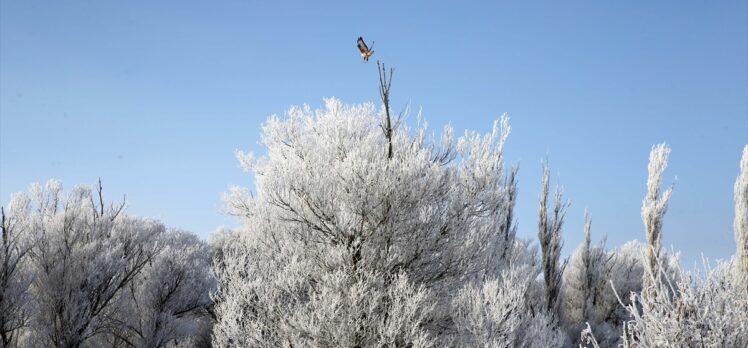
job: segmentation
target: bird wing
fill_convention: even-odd
[[[362,38],[363,37],[359,37],[357,41],[357,46],[361,53],[365,53],[369,52],[369,49]]]

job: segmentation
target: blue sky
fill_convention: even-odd
[[[374,42],[375,57],[396,68],[391,101],[397,110],[409,102],[422,112],[435,130],[449,122],[457,129],[489,130],[493,120],[508,111],[514,129],[507,146],[507,160],[520,163],[519,234],[534,239],[542,157],[549,157],[554,179],[562,184],[572,203],[564,233],[566,254],[581,241],[584,207],[593,213],[593,239],[607,238],[609,247],[644,236],[639,210],[645,190],[647,156],[652,145],[665,141],[673,148],[665,183],[678,179],[664,226],[664,244],[682,250],[685,263],[693,264],[702,253],[711,259],[728,257],[734,252],[732,191],[741,150],[748,140],[748,9],[745,1],[647,1],[451,3],[415,2],[276,2],[18,1],[2,0],[0,7],[0,196],[6,205],[11,192],[26,190],[30,183],[58,177],[69,188],[76,184],[91,184],[101,176],[109,199],[127,198],[129,213],[159,218],[169,226],[187,229],[205,237],[219,225],[235,226],[235,220],[220,214],[222,192],[232,185],[254,186],[233,157],[236,148],[263,153],[258,144],[261,125],[270,114],[282,114],[292,105],[322,106],[322,98],[335,96],[347,103],[378,101],[375,63],[362,64],[354,43],[359,35]]]

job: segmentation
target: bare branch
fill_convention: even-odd
[[[99,177],[97,181],[97,191],[99,199],[100,209],[100,216],[104,216],[104,207],[103,192],[103,188],[101,178]]]
[[[392,142],[393,130],[389,102],[390,88],[394,71],[394,69],[390,68],[388,77],[385,65],[379,61],[377,61],[380,86],[379,85],[380,97],[384,105],[385,113],[386,119],[385,117],[384,123],[381,127],[388,142],[387,158],[390,159],[393,157],[393,148]]]

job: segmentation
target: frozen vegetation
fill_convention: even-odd
[[[208,294],[216,288],[216,282],[210,271],[212,253],[206,243],[189,233],[167,229],[157,221],[129,216],[123,211],[124,204],[105,205],[100,183],[95,192],[85,187],[76,187],[65,196],[62,192],[62,184],[50,180],[46,185],[33,185],[28,193],[14,194],[6,212],[2,213],[2,241],[0,283],[0,335],[2,347],[121,347],[126,346],[157,347],[169,344],[191,345],[209,341],[211,321],[209,314],[213,304]]]
[[[293,108],[283,118],[271,117],[262,128],[262,142],[268,152],[261,158],[238,152],[240,164],[255,175],[255,189],[234,188],[225,198],[227,209],[244,223],[240,230],[215,232],[206,244],[191,233],[166,228],[161,222],[127,215],[123,204],[106,204],[100,183],[92,188],[76,187],[64,195],[60,182],[52,181],[13,196],[3,211],[0,265],[0,347],[580,347],[748,347],[748,145],[744,150],[734,189],[736,256],[695,273],[679,269],[677,257],[661,248],[662,227],[672,187],[661,189],[670,149],[663,144],[652,147],[642,211],[646,243],[631,242],[617,248],[591,244],[592,215],[585,215],[585,239],[565,261],[561,256],[563,224],[567,205],[561,189],[550,190],[550,169],[545,165],[538,210],[538,241],[518,239],[513,211],[517,197],[517,166],[506,165],[503,155],[511,127],[506,116],[495,122],[488,134],[469,132],[457,137],[449,126],[437,136],[421,121],[411,128],[389,114],[387,81],[382,83],[383,109],[370,104],[349,106],[330,98],[323,109]]]

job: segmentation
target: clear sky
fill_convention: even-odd
[[[129,213],[161,219],[169,226],[184,228],[205,237],[220,225],[235,226],[234,219],[221,215],[221,194],[232,185],[253,186],[251,177],[241,171],[233,155],[236,149],[263,151],[258,145],[261,125],[270,114],[283,114],[290,106],[306,103],[320,108],[323,98],[335,96],[350,104],[378,100],[376,64],[362,63],[354,43],[359,35],[374,42],[375,57],[396,68],[391,101],[397,110],[410,101],[435,130],[450,122],[457,130],[470,129],[486,132],[501,113],[509,112],[513,129],[507,147],[507,161],[520,163],[520,196],[517,208],[520,236],[535,238],[542,157],[549,157],[554,180],[561,183],[572,202],[564,232],[566,254],[581,241],[584,207],[593,213],[593,240],[607,239],[610,247],[644,235],[639,209],[645,192],[647,155],[653,144],[666,141],[673,150],[664,183],[678,179],[664,226],[664,244],[682,250],[685,263],[692,264],[703,254],[711,259],[728,257],[734,253],[732,189],[742,148],[748,141],[748,9],[745,1],[526,1],[511,3],[360,2],[150,1],[2,1],[0,7],[0,196],[6,205],[11,192],[26,190],[31,183],[58,177],[68,189],[77,184],[92,184],[101,176],[107,197],[118,200],[126,193]]]

